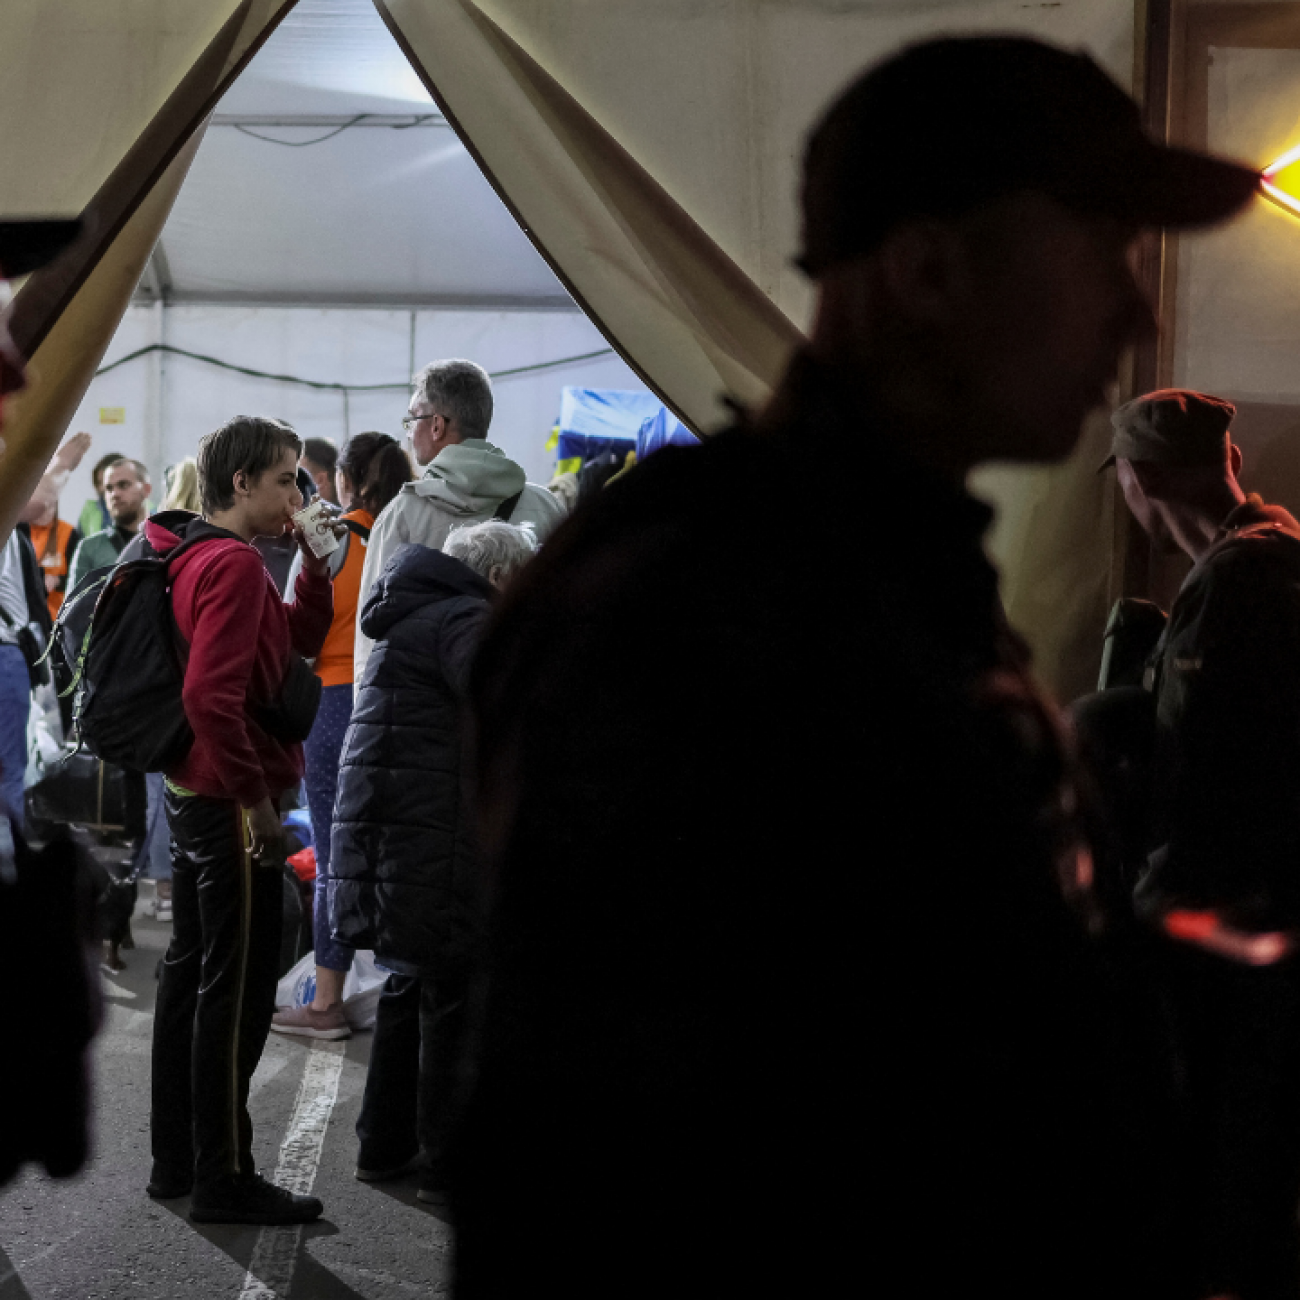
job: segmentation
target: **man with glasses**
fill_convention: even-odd
[[[375,521],[368,546],[358,600],[358,609],[394,551],[408,541],[439,550],[453,527],[497,518],[532,526],[540,542],[545,540],[564,516],[563,508],[545,488],[527,482],[523,468],[486,440],[493,412],[492,384],[485,370],[469,360],[455,359],[432,362],[413,377],[414,390],[404,422],[416,463],[424,472],[422,477],[406,485]],[[372,644],[358,621],[355,644],[355,680],[360,683]]]

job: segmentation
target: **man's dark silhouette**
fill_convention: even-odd
[[[1135,105],[1088,59],[1025,40],[976,38],[918,45],[866,74],[836,102],[810,139],[804,170],[804,264],[819,288],[815,326],[766,409],[696,449],[664,449],[577,513],[520,581],[477,661],[480,779],[495,912],[495,959],[458,1202],[458,1298],[524,1296],[542,1279],[566,1296],[957,1296],[980,1284],[999,1296],[1158,1295],[1147,1259],[1169,1213],[1145,1178],[1140,1074],[1130,1079],[1094,935],[1099,926],[1066,747],[1000,609],[996,576],[981,548],[992,513],[964,492],[966,471],[986,460],[1059,461],[1114,377],[1121,351],[1154,323],[1130,266],[1141,227],[1220,220],[1246,203],[1258,179],[1244,168],[1158,147],[1142,134]],[[773,492],[809,484],[807,526],[777,537],[766,518]]]

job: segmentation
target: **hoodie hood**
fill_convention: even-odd
[[[203,540],[228,540],[243,545],[249,545],[235,533],[213,525],[199,515],[183,510],[162,511],[147,518],[136,538],[123,550],[120,560],[125,561],[145,557],[151,553],[164,558],[184,542],[195,542]],[[177,566],[179,571],[199,548],[180,557]]]
[[[462,562],[439,551],[414,543],[405,543],[394,552],[372,588],[360,616],[361,629],[372,641],[385,637],[396,623],[423,608],[447,600],[469,598],[490,601],[495,590],[490,583]]]
[[[452,513],[475,516],[491,513],[501,501],[516,495],[523,489],[526,479],[525,471],[500,449],[483,439],[469,439],[445,448],[433,459],[423,478],[401,489],[421,497],[432,498]]]
[[[206,522],[201,516],[192,512],[178,509],[160,512],[146,518],[137,537],[142,535],[156,554],[165,555],[187,537],[190,529]]]

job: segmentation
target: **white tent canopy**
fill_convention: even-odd
[[[508,212],[435,105],[369,0],[300,0],[221,101],[161,236],[162,255],[141,285],[148,294],[161,290],[173,301],[492,307],[507,310],[576,310],[571,299]]]

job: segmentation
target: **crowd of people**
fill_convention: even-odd
[[[151,852],[166,843],[173,934],[161,972],[154,1034],[151,1197],[187,1197],[198,1222],[300,1223],[322,1215],[322,1202],[267,1183],[252,1164],[248,1085],[269,1031],[331,1040],[351,1033],[341,998],[352,953],[369,948],[387,971],[359,1120],[356,1177],[379,1182],[419,1172],[421,1200],[452,1198],[458,1300],[526,1296],[544,1279],[571,1297],[831,1294],[849,1284],[944,1297],[983,1284],[1008,1297],[1297,1300],[1300,1268],[1300,522],[1242,489],[1231,402],[1182,388],[1141,394],[1112,415],[1115,487],[1154,546],[1184,552],[1192,569],[1171,609],[1139,619],[1152,633],[1070,718],[1036,683],[982,545],[993,514],[966,492],[967,471],[987,461],[1053,462],[1069,454],[1129,348],[1157,327],[1133,267],[1143,232],[1227,221],[1257,190],[1250,168],[1152,141],[1133,103],[1086,57],[1012,37],[924,41],[868,71],[834,102],[804,156],[802,265],[818,289],[814,325],[769,402],[697,448],[667,448],[583,500],[533,483],[489,438],[492,384],[472,361],[436,361],[414,376],[408,443],[370,431],[337,448],[268,417],[236,417],[206,436],[153,510],[151,470],[130,457],[102,457],[78,529],[58,520],[57,498],[89,445],[82,434],[62,447],[0,561],[0,791],[20,839],[29,648],[81,581],[141,554],[166,563],[193,739],[184,756],[147,780]],[[283,796],[304,780],[316,851],[314,997],[302,1007],[273,1007],[280,924]],[[825,469],[803,537],[770,528],[773,494],[815,464]],[[309,496],[329,503],[333,548],[316,546],[296,516]]]

